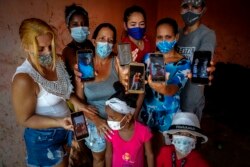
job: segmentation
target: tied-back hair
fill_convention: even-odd
[[[35,60],[34,64],[38,71],[42,74],[44,74],[43,70],[38,60],[39,57],[38,52],[38,46],[37,37],[41,35],[43,35],[50,34],[52,37],[51,45],[51,49],[53,60],[52,67],[54,70],[56,63],[56,59],[55,40],[55,34],[53,30],[50,25],[49,25],[44,21],[40,19],[36,18],[31,18],[23,20],[19,28],[19,35],[21,40],[21,44],[24,49],[31,49],[33,46],[33,55],[30,56],[35,56]]]
[[[102,23],[98,25],[94,31],[92,38],[92,39],[96,39],[98,35],[98,34],[102,28],[109,28],[113,33],[114,34],[113,43],[114,45],[116,42],[117,32],[115,27],[110,23]]]
[[[136,108],[136,96],[135,96],[132,94],[126,94],[125,92],[125,88],[121,83],[120,81],[116,81],[113,85],[114,89],[115,89],[116,93],[113,94],[109,99],[113,98],[117,98],[120,99],[120,100],[125,102],[129,107]]]
[[[142,14],[144,18],[145,22],[146,25],[146,14],[145,10],[141,7],[136,5],[132,5],[134,6],[131,6],[127,8],[126,9],[124,12],[123,20],[127,25],[128,19],[132,13],[137,12]]]
[[[156,29],[157,28],[161,25],[165,24],[170,25],[173,29],[174,34],[177,35],[179,31],[177,22],[175,22],[177,21],[171,18],[167,17],[165,18],[163,18],[158,21],[156,25]]]
[[[69,24],[73,15],[82,15],[84,19],[84,26],[90,27],[89,26],[89,20],[88,13],[83,7],[79,6],[77,6],[74,2],[72,5],[68,6],[66,6],[65,10],[64,14],[65,12],[65,21],[68,27],[69,25]]]

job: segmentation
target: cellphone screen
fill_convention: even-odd
[[[150,56],[150,73],[152,77],[152,81],[157,82],[164,82],[165,80],[165,68],[163,54],[159,54],[151,53]]]
[[[131,93],[143,93],[145,89],[144,76],[145,78],[145,65],[142,63],[130,63],[129,66],[129,87],[128,92]]]
[[[117,45],[118,55],[118,56],[120,63],[121,66],[130,64],[132,60],[131,49],[130,43],[120,43]]]
[[[82,140],[89,135],[88,132],[88,131],[85,118],[83,112],[75,112],[71,114],[71,117],[74,128],[74,132],[77,140]]]
[[[209,75],[207,71],[207,67],[211,66],[210,65],[211,57],[211,51],[195,51],[194,54],[193,60],[191,68],[192,73],[192,77],[191,81],[194,83],[203,84],[208,84],[209,82],[209,78],[208,80]]]
[[[91,50],[79,50],[78,52],[77,50],[78,66],[79,70],[82,74],[81,79],[84,81],[93,80],[95,78],[95,74],[93,60],[93,54]]]

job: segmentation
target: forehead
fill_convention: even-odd
[[[113,37],[114,35],[113,31],[109,28],[108,27],[104,27],[99,30],[101,31],[99,31],[97,36],[100,37],[98,36],[102,36]]]
[[[144,21],[144,18],[142,13],[138,12],[135,12],[131,13],[132,14],[128,17],[128,21]]]
[[[36,37],[37,42],[39,46],[47,46],[51,45],[52,37],[52,35],[50,34],[42,34],[44,35],[40,35]]]
[[[73,15],[70,20],[71,21],[84,21],[84,16],[81,14],[73,14]]]
[[[157,29],[157,34],[165,34],[168,33],[166,34],[172,33],[170,34],[175,33],[173,31],[173,27],[171,25],[167,24],[162,24],[158,26]]]

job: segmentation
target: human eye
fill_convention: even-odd
[[[44,49],[44,47],[38,47],[38,52],[42,52]]]
[[[145,27],[145,22],[143,21],[144,22],[140,22],[139,26],[141,27]]]
[[[188,4],[184,4],[183,6],[182,4],[182,9],[186,9],[185,10],[189,8]]]

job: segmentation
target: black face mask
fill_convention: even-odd
[[[187,12],[184,14],[182,14],[182,18],[183,20],[187,26],[191,26],[195,24],[201,17],[202,16],[202,12],[198,14],[196,13],[194,13],[190,11],[188,12]]]

